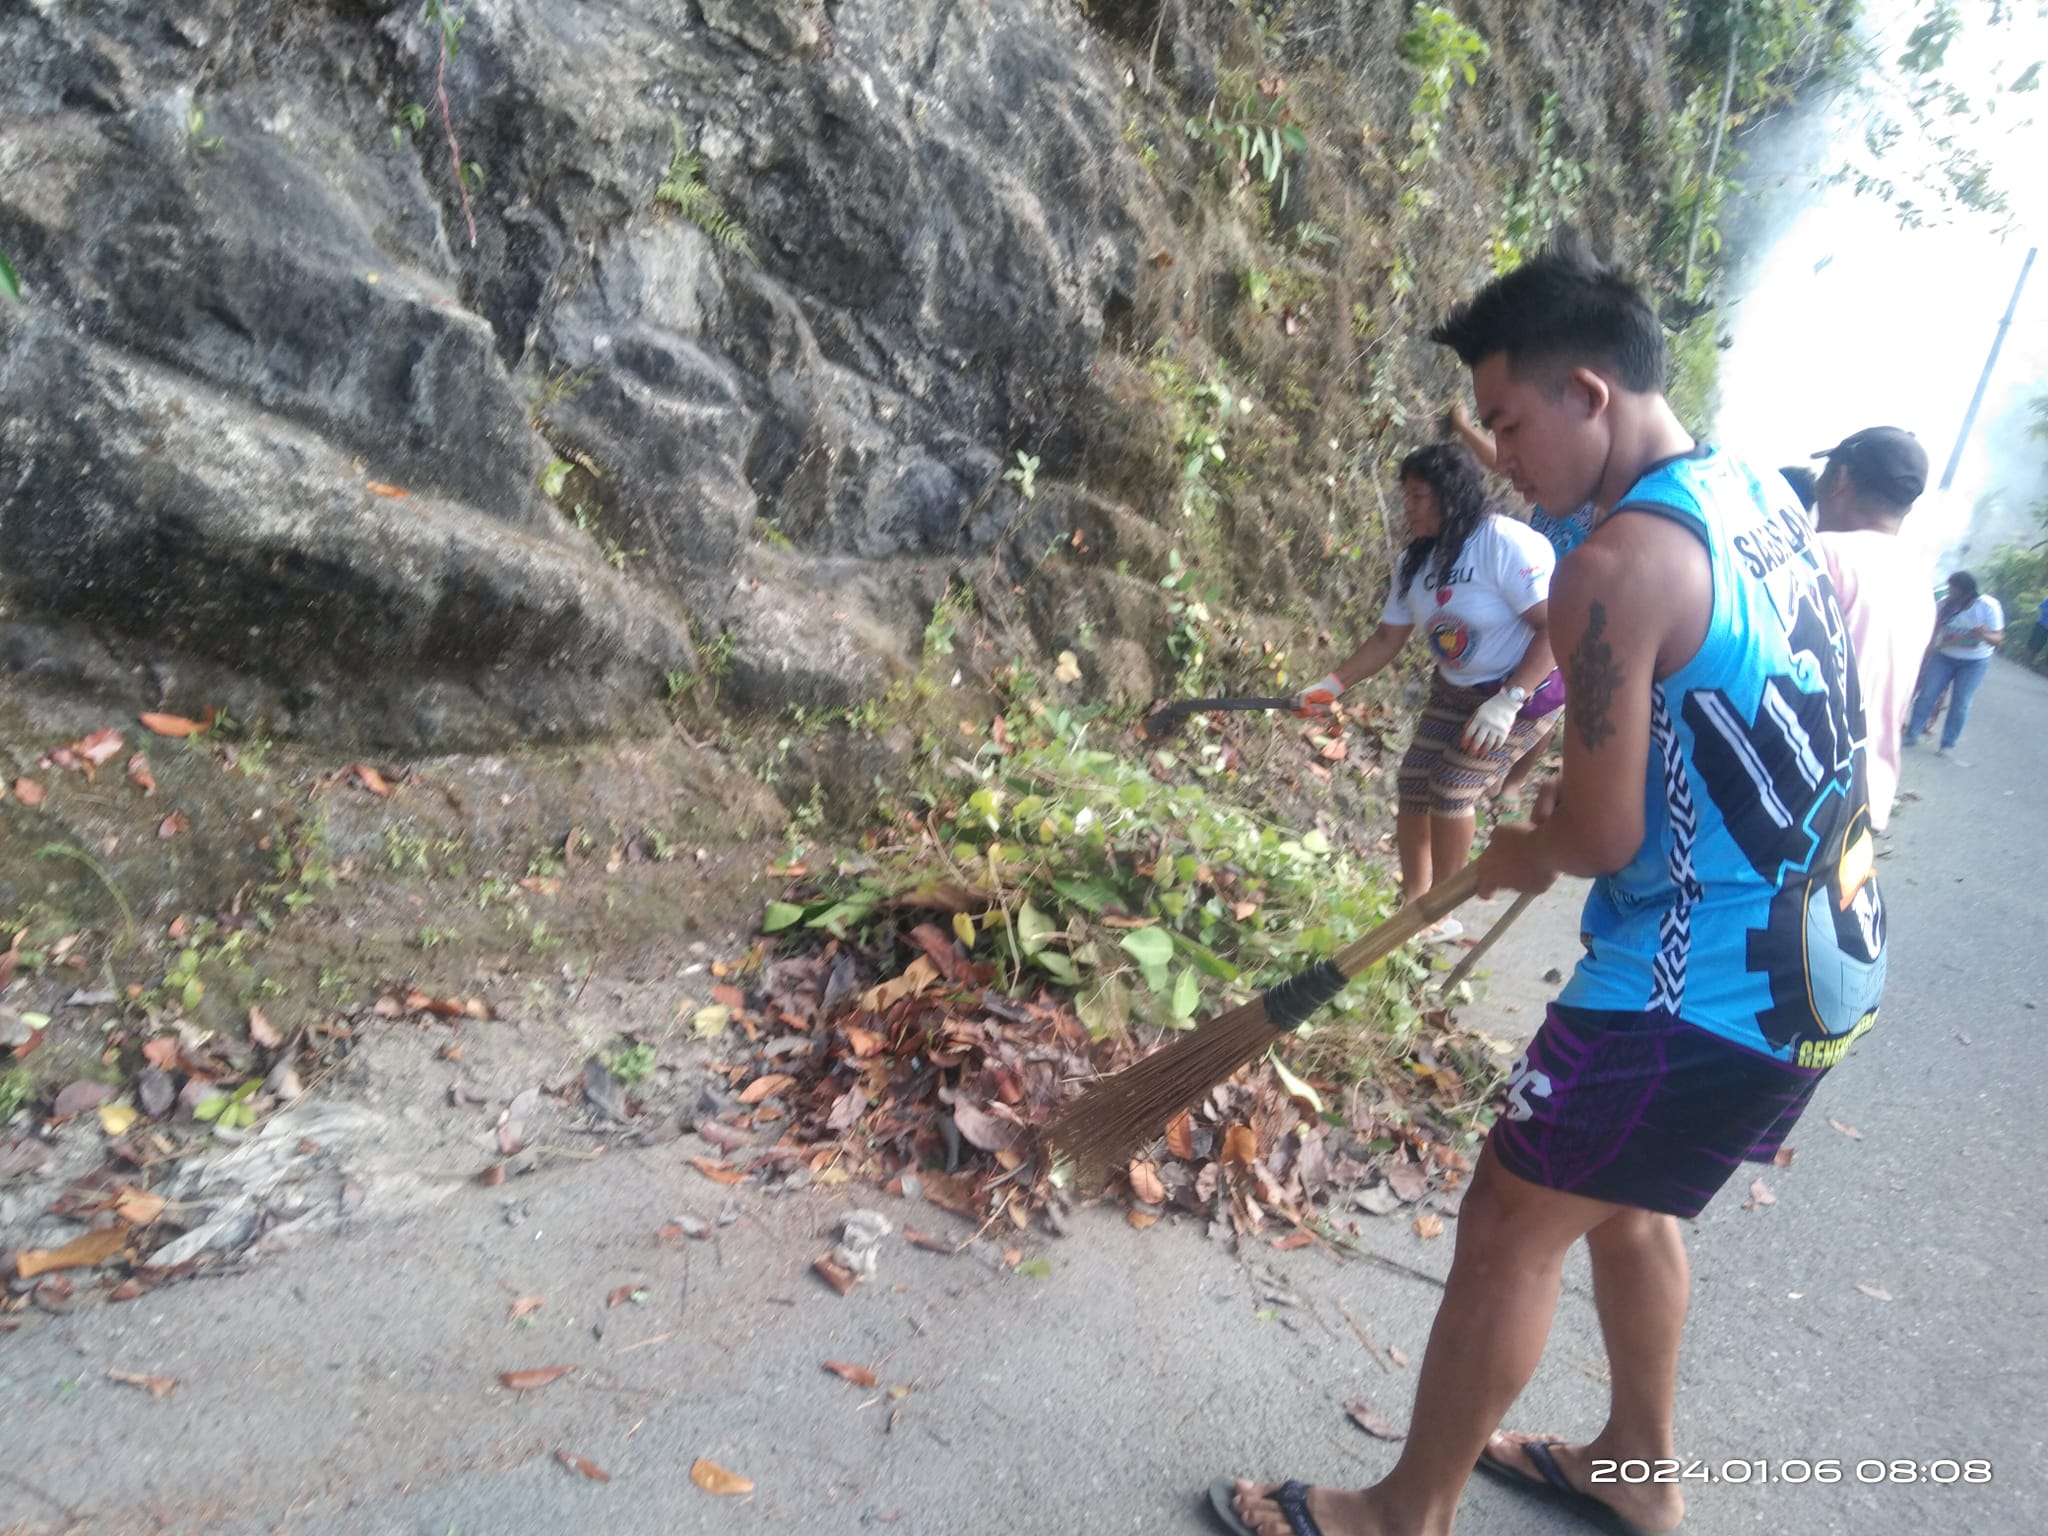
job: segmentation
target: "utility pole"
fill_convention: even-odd
[[[2029,247],[2006,311],[1998,327],[1985,364],[1966,412],[1938,488],[1944,492],[1949,489],[1956,474],[1964,448],[1973,426],[2001,350],[2005,336],[2012,323],[2038,248]]]

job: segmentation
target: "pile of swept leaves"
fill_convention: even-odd
[[[999,718],[980,752],[953,765],[955,796],[899,824],[900,838],[820,879],[797,867],[787,899],[770,905],[763,923],[782,953],[763,945],[747,985],[720,988],[721,1022],[743,1027],[752,1049],[730,1069],[744,1119],[780,1139],[752,1163],[705,1170],[729,1179],[754,1166],[833,1183],[854,1176],[897,1189],[914,1180],[928,1198],[971,1218],[1023,1227],[1039,1208],[1057,1225],[1063,1198],[1033,1133],[1090,1078],[1140,1057],[1176,1031],[1333,952],[1384,917],[1392,901],[1379,873],[1312,832],[1297,837],[1211,795],[1214,764],[1159,751],[1142,760],[1088,745],[1086,726],[1048,710],[1025,744]],[[1273,1054],[1215,1092],[1126,1170],[1134,1224],[1147,1225],[1171,1205],[1207,1216],[1218,1235],[1256,1233],[1277,1215],[1298,1225],[1318,1218],[1331,1200],[1384,1182],[1399,1205],[1457,1185],[1496,1072],[1483,1043],[1456,1034],[1443,1010],[1420,1010],[1414,997],[1429,969],[1410,951],[1356,981],[1315,1034],[1284,1043],[1298,1071]]]

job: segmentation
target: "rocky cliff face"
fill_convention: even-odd
[[[1191,432],[1138,364],[1154,341],[1212,349],[1254,373],[1311,318],[1328,371],[1389,325],[1365,303],[1376,283],[1412,292],[1415,268],[1334,273],[1320,309],[1243,304],[1245,238],[1190,193],[1214,157],[1176,132],[1186,103],[1211,92],[1249,13],[1224,6],[989,0],[481,0],[427,7],[362,0],[7,0],[0,8],[0,245],[20,272],[26,303],[0,306],[0,668],[160,708],[219,706],[283,732],[438,748],[595,733],[632,722],[713,643],[740,701],[845,703],[878,691],[911,659],[932,604],[962,561],[985,561],[1042,637],[1089,635],[1141,693],[1161,652],[1157,576],[1189,505],[1174,495]],[[1235,586],[1281,595],[1334,516],[1328,501],[1240,494],[1209,543]],[[1409,84],[1393,48],[1404,6],[1308,6],[1323,68],[1401,106]],[[1305,486],[1336,479],[1360,448],[1325,436],[1314,371],[1264,442]],[[1354,217],[1374,188],[1348,148],[1320,151],[1286,217]],[[1509,146],[1527,136],[1526,112],[1494,110],[1458,130]],[[1621,97],[1581,111],[1593,135],[1643,109]],[[1001,478],[1022,450],[1043,468],[1033,488]],[[1471,246],[1444,259],[1453,274],[1484,266]]]

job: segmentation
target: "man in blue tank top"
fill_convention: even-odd
[[[1669,1532],[1684,1514],[1679,1482],[1624,1480],[1620,1463],[1671,1464],[1678,1352],[1690,1281],[1677,1218],[1695,1216],[1744,1161],[1772,1159],[1822,1076],[1874,1022],[1884,975],[1884,928],[1863,779],[1863,714],[1839,608],[1802,509],[1781,476],[1694,441],[1665,401],[1663,330],[1644,297],[1569,234],[1453,311],[1434,334],[1466,363],[1503,472],[1534,503],[1595,506],[1595,529],[1552,580],[1549,621],[1570,697],[1561,778],[1539,798],[1535,825],[1498,828],[1480,862],[1481,891],[1546,889],[1561,873],[1594,878],[1582,921],[1585,957],[1521,1059],[1461,1210],[1454,1263],[1420,1376],[1412,1427],[1394,1471],[1365,1491],[1237,1483],[1231,1507],[1259,1536],[1443,1536],[1474,1465],[1613,1528]],[[1609,1421],[1586,1443],[1496,1431],[1538,1363],[1554,1310],[1566,1250],[1586,1239],[1612,1380]]]

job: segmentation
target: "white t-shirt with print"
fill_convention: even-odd
[[[1941,653],[1954,659],[1983,659],[1991,656],[1996,648],[1989,643],[1981,641],[1949,642],[1946,637],[1966,635],[1979,628],[2000,632],[2004,626],[2002,607],[1995,598],[1988,595],[1982,595],[1942,626],[1943,643],[1938,646]]]
[[[1439,583],[1430,581],[1434,550],[1405,590],[1391,590],[1382,621],[1391,625],[1411,625],[1419,630],[1445,680],[1460,687],[1491,682],[1510,674],[1523,657],[1535,632],[1519,615],[1546,599],[1557,556],[1544,535],[1520,522],[1495,513],[1479,524]]]

